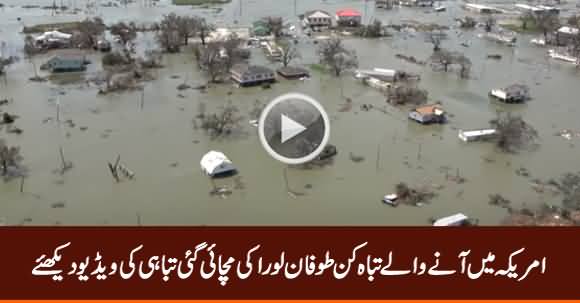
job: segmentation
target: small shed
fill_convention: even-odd
[[[277,70],[277,73],[283,77],[287,79],[300,79],[305,77],[309,77],[309,72],[307,69],[299,67],[289,66],[285,66],[287,67],[282,67]]]
[[[439,123],[443,123],[446,121],[445,112],[440,104],[430,104],[432,105],[427,105],[416,108],[409,113],[409,118],[422,124]]]
[[[234,173],[236,172],[236,168],[234,167],[232,162],[221,152],[217,151],[210,151],[202,157],[200,163],[202,171],[207,175],[211,177],[216,177]]]

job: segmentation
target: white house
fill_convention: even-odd
[[[315,11],[310,11],[305,13],[303,21],[303,26],[305,27],[318,28],[330,27],[332,24],[332,17],[328,12],[321,10],[313,10]]]
[[[232,162],[221,152],[217,151],[210,151],[202,157],[200,163],[202,171],[207,175],[213,177],[226,174],[235,172],[236,168],[234,167]]]

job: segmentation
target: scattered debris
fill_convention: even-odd
[[[530,177],[530,173],[529,170],[524,167],[521,167],[515,171],[516,175],[524,177]]]
[[[350,152],[349,155],[349,157],[352,162],[359,163],[365,160],[366,159],[362,156],[355,155],[354,153]]]
[[[425,188],[416,189],[409,187],[406,183],[400,182],[402,183],[397,184],[395,188],[397,193],[395,193],[402,204],[405,204],[419,207],[426,203],[429,203],[431,199],[432,199],[437,195],[433,192]]]
[[[388,194],[390,195],[385,195],[382,200],[383,203],[394,207],[398,206],[398,202],[397,201],[398,197],[397,194]]]
[[[396,54],[395,57],[402,60],[412,63],[420,65],[426,65],[427,63],[428,62],[424,61],[418,59],[413,56],[408,56],[401,54]]]
[[[65,208],[65,202],[63,201],[58,201],[60,202],[56,202],[51,204],[51,208]]]
[[[488,54],[487,57],[489,59],[501,60],[502,59],[502,55],[498,54]]]
[[[177,86],[177,90],[181,90],[179,91],[189,89],[191,88],[191,86],[184,83],[181,84]]]
[[[489,195],[489,204],[495,206],[502,207],[500,208],[505,208],[511,211],[511,201],[503,197],[502,195],[498,194],[491,194],[493,195]]]
[[[557,133],[556,132],[556,136],[559,136],[567,140],[571,140],[573,138],[580,138],[580,131],[576,131],[568,129],[564,129]]]

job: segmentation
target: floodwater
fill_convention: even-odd
[[[236,88],[228,84],[215,86],[204,93],[194,90],[177,91],[176,87],[184,81],[193,85],[206,82],[193,62],[192,53],[165,56],[165,68],[155,71],[158,80],[146,83],[144,91],[144,108],[140,109],[141,91],[97,97],[97,88],[78,81],[62,85],[57,80],[38,84],[26,80],[34,74],[30,61],[23,60],[8,69],[7,85],[0,83],[0,98],[13,98],[14,102],[0,109],[20,116],[15,125],[25,130],[21,135],[7,134],[3,129],[1,137],[21,147],[29,175],[20,194],[20,181],[0,182],[0,216],[6,224],[47,225],[284,225],[428,225],[430,218],[461,212],[478,219],[480,224],[495,225],[506,215],[505,210],[488,205],[488,194],[500,193],[518,205],[534,206],[544,202],[558,204],[561,198],[538,194],[530,188],[530,179],[516,175],[515,170],[525,166],[535,178],[549,178],[580,169],[578,139],[566,140],[553,134],[564,128],[580,130],[578,97],[580,73],[573,66],[548,60],[544,49],[530,45],[531,36],[519,35],[517,48],[510,48],[476,38],[478,31],[462,31],[452,28],[442,47],[464,52],[473,62],[472,79],[460,80],[454,71],[446,74],[399,60],[394,54],[401,53],[426,60],[432,49],[421,34],[397,34],[391,38],[376,40],[346,38],[346,44],[357,52],[360,68],[398,68],[422,74],[420,86],[428,90],[431,101],[441,101],[452,116],[449,124],[441,126],[421,126],[407,120],[405,111],[386,105],[380,92],[367,87],[347,76],[340,79],[314,71],[312,79],[305,81],[280,81],[267,91],[261,88]],[[287,170],[288,185],[292,191],[304,195],[289,195],[284,179],[285,165],[274,160],[262,149],[255,129],[245,121],[256,100],[264,103],[286,92],[303,92],[319,100],[331,118],[331,142],[340,150],[332,165],[310,170],[291,168]],[[237,1],[221,6],[222,10],[173,6],[162,0],[155,8],[143,7],[140,0],[126,8],[102,8],[88,13],[102,16],[108,24],[120,20],[153,21],[172,11],[182,14],[200,14],[222,25],[234,24],[245,25],[262,16],[277,15],[296,21],[295,13],[318,7],[333,12],[338,8],[352,7],[366,12],[365,19],[376,18],[387,24],[409,19],[452,25],[454,18],[466,15],[455,2],[444,2],[449,10],[437,14],[414,8],[400,8],[389,11],[375,10],[371,1],[366,10],[363,1],[265,0],[242,0],[242,11]],[[541,147],[536,151],[510,155],[498,153],[490,143],[461,143],[457,137],[458,129],[483,128],[499,109],[520,114],[539,131]],[[87,14],[51,16],[50,11],[17,7],[26,4],[52,5],[52,0],[3,0],[5,7],[0,10],[0,40],[5,41],[5,55],[21,55],[23,36],[18,33],[23,25],[81,19]],[[229,102],[236,104],[247,117],[242,125],[247,135],[232,139],[212,141],[201,131],[192,129],[192,120],[202,102],[210,111]],[[215,181],[218,186],[238,187],[228,197],[211,196],[212,182],[200,172],[199,161],[204,153],[213,149],[225,152],[240,171],[239,177]],[[382,196],[391,192],[400,180],[412,185],[443,185],[431,203],[421,207],[401,206],[392,208],[379,202]],[[502,105],[487,99],[488,90],[518,82],[530,85],[533,100],[524,105]],[[135,180],[115,183],[106,164],[117,158],[137,174]],[[302,40],[299,45],[303,57],[296,62],[303,64],[316,63],[315,44]],[[53,171],[60,167],[59,146],[74,167],[61,176]],[[445,167],[467,179],[466,183],[458,184],[445,180]],[[83,77],[89,77],[100,69],[99,54],[90,54],[93,63]],[[57,99],[61,105],[60,121],[73,119],[75,127],[55,122]],[[387,109],[388,113],[359,110],[363,103]],[[355,103],[351,112],[339,112],[346,97]],[[265,64],[264,54],[255,49],[251,61]],[[348,158],[351,152],[366,159],[356,164]],[[69,1],[64,4],[83,8],[85,1]],[[491,53],[503,55],[500,61],[485,59]],[[47,56],[34,58],[38,66]],[[64,207],[52,208],[56,202],[64,202]]]

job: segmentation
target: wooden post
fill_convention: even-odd
[[[422,143],[419,143],[418,148],[417,160],[419,161],[421,159],[421,155]]]
[[[62,172],[63,174],[67,167],[62,147],[59,147],[59,151],[61,162],[61,174]]]
[[[141,92],[140,108],[142,111],[144,107],[144,96],[145,98],[144,88]]]
[[[112,175],[116,181],[117,182],[121,181],[120,180],[115,167],[110,162],[109,161],[108,166],[110,170]]]
[[[380,160],[381,146],[382,145],[378,144],[377,149],[376,167],[376,169],[377,173],[380,169]]]
[[[24,185],[25,177],[23,176],[21,176],[20,189],[20,193],[21,193],[25,192],[23,191],[24,189]]]
[[[142,226],[141,221],[141,217],[139,212],[136,213],[137,219],[137,224],[138,226]]]

